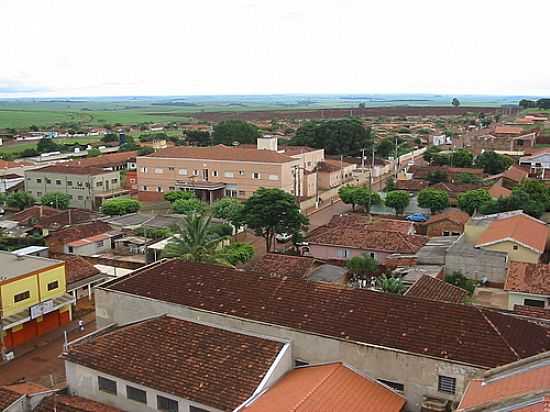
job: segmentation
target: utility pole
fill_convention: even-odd
[[[398,145],[398,138],[396,134],[395,139],[395,157],[394,159],[396,163],[395,174],[396,181],[398,179],[399,165]]]

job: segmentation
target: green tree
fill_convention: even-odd
[[[271,252],[274,235],[278,233],[284,233],[293,234],[305,229],[309,222],[306,216],[302,214],[293,196],[279,189],[273,188],[259,188],[251,197],[245,201],[241,216],[239,220],[258,235],[264,237],[266,244],[266,250]]]
[[[231,145],[235,142],[239,142],[241,144],[255,144],[257,138],[261,136],[257,127],[249,123],[239,120],[227,120],[221,122],[214,126],[212,138],[214,144],[218,144]]]
[[[483,169],[485,173],[493,175],[494,174],[498,174],[503,172],[510,167],[513,163],[513,161],[510,157],[498,154],[493,151],[486,151],[481,154],[476,158],[475,163],[476,167]]]
[[[357,189],[358,188],[350,185],[345,185],[347,186],[342,186],[338,191],[339,196],[343,203],[352,205],[352,210],[355,211],[356,204],[356,196],[355,196]]]
[[[453,167],[470,168],[473,164],[473,154],[469,151],[465,149],[459,149],[451,153],[450,160]]]
[[[418,197],[418,204],[420,207],[430,209],[432,213],[436,213],[443,210],[449,206],[449,201],[447,192],[431,188],[426,188],[419,192]]]
[[[423,158],[426,162],[431,163],[433,159],[434,155],[438,154],[441,150],[438,146],[429,146],[426,150],[423,155]]]
[[[176,200],[172,203],[172,207],[175,213],[188,215],[191,214],[203,213],[207,207],[205,203],[201,201],[197,198],[191,198],[189,199],[180,199]]]
[[[482,183],[482,179],[480,177],[470,173],[460,173],[454,176],[454,182],[464,184],[480,184]]]
[[[375,259],[368,255],[364,254],[362,255],[353,257],[347,261],[345,265],[347,269],[349,269],[355,279],[367,279],[369,275],[375,274],[377,270],[377,263]]]
[[[454,272],[450,275],[445,275],[445,282],[449,283],[465,290],[466,290],[471,296],[475,290],[476,284],[473,280],[466,277],[460,272]]]
[[[113,133],[107,133],[102,136],[101,141],[105,143],[117,142],[119,141],[119,137],[117,134]]]
[[[451,103],[454,107],[458,107],[460,106],[460,102],[458,98],[456,98],[456,97],[452,99]]]
[[[212,234],[211,221],[211,217],[196,214],[186,215],[181,225],[178,228],[178,232],[171,238],[163,252],[163,256],[168,257],[175,257],[190,262],[229,265],[228,261],[219,245],[225,239]]]
[[[354,192],[355,203],[360,206],[364,209],[366,213],[370,213],[371,206],[381,205],[383,204],[383,200],[377,192],[373,191],[366,187],[357,187],[355,193]]]
[[[40,153],[54,152],[59,151],[63,151],[64,147],[54,142],[53,139],[47,138],[42,138],[37,144],[36,150]]]
[[[386,181],[386,185],[384,189],[385,192],[391,192],[397,190],[397,186],[393,177],[391,177]]]
[[[33,205],[35,202],[33,196],[26,192],[17,192],[10,195],[6,198],[6,205],[13,208],[17,208],[20,210],[22,210]]]
[[[215,202],[212,206],[213,217],[227,221],[236,226],[238,222],[244,207],[243,203],[237,199],[226,197]]]
[[[87,157],[96,157],[101,155],[101,151],[97,148],[91,148],[88,152]]]
[[[403,283],[400,277],[389,276],[384,274],[377,278],[377,286],[382,290],[387,293],[396,294],[403,294],[406,289],[406,287]]]
[[[137,155],[140,156],[146,156],[150,154],[154,153],[154,149],[151,147],[146,146],[144,147],[139,147],[137,150]]]
[[[370,128],[365,128],[359,119],[342,119],[317,122],[307,122],[296,131],[296,135],[289,144],[296,145],[303,145],[318,148],[323,148],[327,154],[351,154],[360,152],[362,148],[372,147],[373,141],[372,132]]]
[[[483,189],[475,189],[463,193],[458,196],[458,205],[460,209],[464,211],[470,215],[473,215],[476,210],[480,210],[481,206],[486,202],[491,201],[491,197],[487,190]]]
[[[427,180],[432,184],[434,184],[442,182],[447,182],[448,180],[448,173],[444,170],[432,170],[434,171],[430,171],[427,175]]]
[[[385,199],[385,205],[389,207],[394,208],[396,215],[401,215],[409,204],[410,202],[410,197],[408,192],[404,191],[393,191],[388,193]]]
[[[536,103],[537,104],[537,108],[542,109],[550,109],[550,98],[541,98],[543,99],[538,99]]]
[[[117,198],[113,199],[107,200],[102,203],[101,208],[102,213],[109,215],[122,215],[137,212],[141,207],[141,203],[135,199],[125,198]]]
[[[194,192],[190,191],[169,191],[171,192],[166,192],[164,195],[164,199],[172,203],[177,200],[184,200],[196,198]]]
[[[386,138],[382,140],[376,145],[376,152],[380,157],[387,158],[391,155],[393,155],[395,150],[395,146],[393,141],[389,138]]]
[[[532,100],[524,99],[523,99],[519,101],[519,104],[520,108],[524,109],[531,108],[536,108],[537,106],[537,102]]]
[[[52,192],[46,194],[40,199],[40,203],[45,206],[53,207],[59,209],[66,209],[69,207],[71,196],[67,194],[58,192]]]
[[[522,191],[526,193],[529,197],[529,200],[537,203],[543,207],[545,211],[550,210],[550,188],[547,188],[544,182],[537,180],[525,179],[522,183],[516,186],[513,190],[517,192]]]
[[[209,132],[205,131],[194,130],[190,130],[185,132],[186,139],[189,144],[199,146],[209,146],[211,143],[211,137]]]
[[[245,243],[236,242],[222,248],[221,255],[233,266],[246,263],[252,259],[255,254],[255,249],[251,244]]]

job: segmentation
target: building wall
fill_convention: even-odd
[[[242,319],[226,315],[197,310],[188,307],[122,293],[114,292],[99,288],[95,293],[97,322],[98,328],[114,322],[121,324],[166,313],[189,320],[205,322],[240,331],[288,339],[292,342],[292,351],[294,358],[310,363],[320,363],[338,361],[344,362],[353,368],[375,379],[383,379],[404,384],[404,395],[408,400],[407,411],[418,412],[424,395],[428,395],[458,401],[468,380],[483,369],[481,368],[418,355],[388,348],[371,346],[364,344],[308,333],[290,328]],[[452,395],[438,392],[438,374],[456,378],[456,393]]]
[[[550,295],[533,294],[520,292],[508,292],[508,309],[513,310],[515,305],[525,305],[524,299],[527,299],[539,301],[545,305],[543,307],[547,309],[550,307],[549,301]]]
[[[457,224],[448,220],[444,220],[431,224],[427,225],[427,230],[426,235],[430,237],[444,236],[442,232],[448,232],[452,233],[453,232],[457,233],[462,234],[464,229],[463,225]]]
[[[199,182],[204,181],[203,170],[208,169],[208,181],[216,183],[220,182],[226,184],[228,189],[237,190],[239,198],[249,198],[259,187],[278,188],[293,193],[294,179],[292,173],[292,166],[299,164],[299,160],[287,163],[269,163],[203,160],[174,158],[137,157],[137,176],[139,195],[145,201],[150,191],[160,193],[176,190],[177,186],[176,181]],[[252,179],[253,172],[261,174],[259,179]],[[198,176],[193,178],[194,170],[198,171]]]
[[[99,247],[97,242],[92,243],[88,244],[78,247],[74,247],[72,252],[69,251],[69,246],[64,244],[64,249],[63,253],[68,254],[72,254],[82,256],[92,256],[98,254],[104,253],[111,250],[112,244],[112,238],[107,239],[103,240],[103,244]]]
[[[514,261],[532,263],[539,263],[540,254],[534,251],[516,243],[511,241],[504,241],[488,246],[483,246],[483,249],[493,251],[504,252],[508,254],[509,260]],[[517,250],[514,250],[514,247],[517,247]]]
[[[354,248],[338,247],[325,245],[309,244],[309,252],[308,256],[310,256],[321,259],[340,260],[345,261],[352,257],[359,256],[365,254],[370,255],[372,252],[378,264],[384,264],[386,257],[392,254],[391,253],[358,249]],[[348,251],[348,255],[344,256],[343,253],[344,250]]]
[[[157,406],[157,395],[178,401],[179,406],[179,411],[186,412],[189,410],[189,404],[212,412],[222,412],[218,409],[214,408],[160,391],[155,390],[139,384],[132,382],[82,366],[66,360],[65,366],[68,388],[71,395],[79,396],[97,401],[123,410],[135,412],[143,412],[158,411]],[[147,405],[128,399],[126,395],[126,385],[147,391]],[[98,375],[113,380],[117,382],[117,395],[110,394],[99,390],[98,383]]]
[[[83,175],[50,173],[36,169],[34,170],[29,170],[25,172],[25,190],[38,199],[48,193],[65,193],[71,195],[70,207],[74,207],[88,209],[96,209],[95,196],[99,193],[121,190],[120,171],[108,171],[99,175]]]
[[[506,254],[496,253],[491,251],[475,250],[472,245],[471,250],[465,250],[464,248],[460,248],[455,251],[450,247],[445,258],[445,274],[451,274],[455,272],[459,272],[470,278],[477,280],[481,280],[485,276],[491,282],[503,284],[507,273],[507,258]]]
[[[319,162],[324,160],[325,156],[324,155],[324,149],[319,149],[317,150],[304,152],[303,154],[293,155],[294,158],[300,159],[300,166],[304,168],[309,171],[315,170],[314,169]]]

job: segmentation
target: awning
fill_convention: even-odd
[[[30,308],[27,309],[9,316],[8,316],[1,320],[1,326],[3,330],[6,330],[29,321],[31,320],[30,312]],[[53,299],[53,304],[48,312],[52,312],[70,304],[75,303],[76,301],[75,297],[68,294],[64,295]]]

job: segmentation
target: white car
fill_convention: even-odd
[[[288,241],[292,238],[292,234],[282,233],[275,235],[276,240],[283,243]]]

